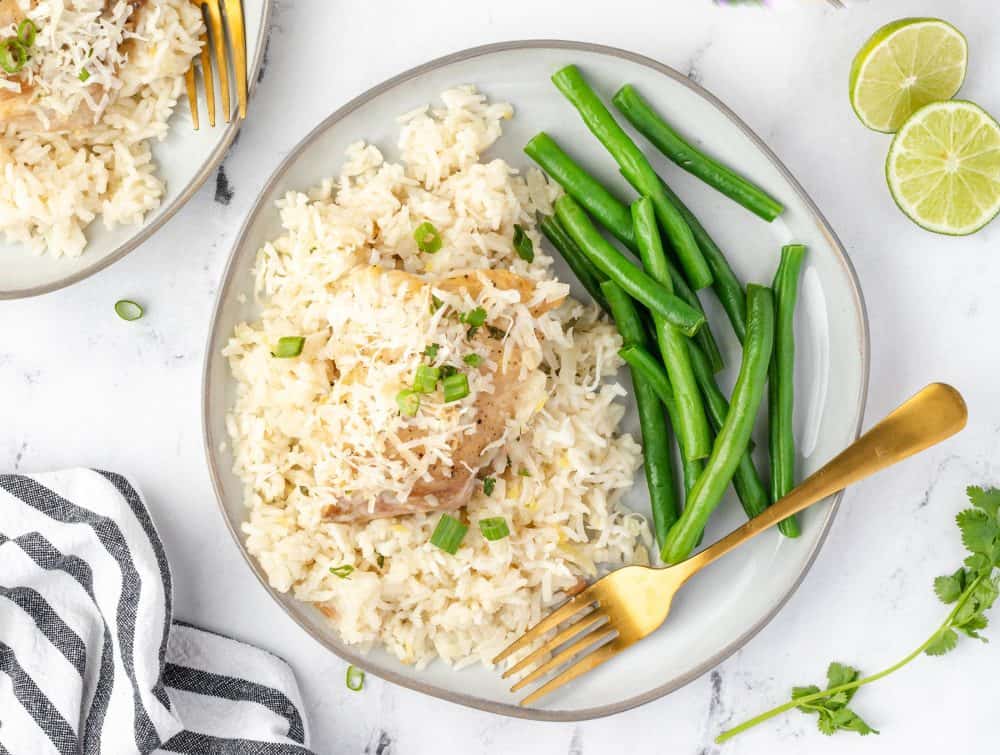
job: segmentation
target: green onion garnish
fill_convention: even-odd
[[[432,254],[437,252],[443,247],[443,242],[440,234],[434,225],[427,221],[425,221],[416,228],[413,235],[418,247],[421,252]]]
[[[355,567],[348,564],[329,568],[330,573],[342,579],[347,579],[355,569]]]
[[[446,379],[458,373],[458,369],[452,365],[444,365],[440,368],[441,370],[441,375],[442,379]]]
[[[143,316],[144,310],[140,305],[133,301],[124,299],[117,301],[114,305],[114,309],[117,315],[122,319],[126,321],[134,321],[139,319]]]
[[[420,395],[416,390],[404,389],[399,392],[396,397],[396,402],[401,414],[405,416],[412,417],[416,415],[420,405]]]
[[[491,496],[495,489],[496,483],[496,479],[491,477],[487,477],[483,479],[483,491],[486,496]]]
[[[27,60],[27,51],[24,45],[15,38],[8,38],[0,41],[0,66],[7,74],[14,74],[20,72],[23,68]]]
[[[78,75],[78,79],[82,82],[86,82],[90,78],[90,74],[88,70],[83,68]]]
[[[349,665],[346,672],[346,685],[349,690],[356,692],[360,691],[363,689],[365,678],[365,672],[351,665]]]
[[[436,296],[432,294],[430,310],[431,314],[435,313],[438,310],[444,305],[443,301]]]
[[[468,529],[462,522],[447,514],[443,514],[436,527],[430,539],[431,544],[452,555],[456,553]]]
[[[510,532],[507,522],[503,517],[494,517],[480,520],[479,525],[480,530],[485,538],[490,541],[495,541],[503,539],[509,536]]]
[[[417,367],[413,385],[413,389],[419,393],[431,393],[435,391],[441,375],[441,369],[422,364]]]
[[[34,43],[38,29],[34,22],[28,18],[24,18],[17,27],[17,39],[24,47],[31,47]]]
[[[524,260],[530,263],[534,260],[533,242],[527,235],[523,227],[515,223],[513,241],[514,247],[519,257]]]
[[[436,358],[440,348],[440,344],[435,343],[426,347],[424,354],[426,356],[432,360]]]
[[[277,345],[271,356],[278,358],[293,358],[300,355],[304,344],[305,338],[300,336],[287,336],[279,338]]]
[[[471,353],[463,356],[463,362],[473,367],[478,367],[482,362],[482,358],[479,354]]]
[[[466,324],[476,327],[482,326],[485,323],[487,314],[485,310],[481,307],[477,307],[469,312],[465,313],[460,316],[460,321]]]
[[[522,468],[518,471],[518,475],[524,477],[530,477],[532,476],[530,471]]]
[[[384,555],[379,553],[376,558],[376,562],[379,569],[381,569],[384,567],[385,559]]]
[[[461,372],[443,379],[444,402],[452,402],[464,398],[470,394],[467,376]]]

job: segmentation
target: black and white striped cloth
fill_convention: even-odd
[[[255,647],[173,620],[170,570],[162,544],[140,494],[124,477],[106,472],[78,469],[37,476],[0,475],[0,755],[183,753],[242,755],[310,755],[304,711],[292,670],[280,659]]]

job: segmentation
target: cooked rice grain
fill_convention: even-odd
[[[331,620],[345,641],[366,649],[381,644],[405,663],[422,666],[437,657],[457,666],[486,662],[542,615],[566,591],[603,569],[647,560],[648,529],[644,519],[619,505],[619,498],[633,483],[642,455],[632,436],[618,433],[625,391],[613,379],[619,366],[620,336],[594,309],[572,301],[538,319],[526,332],[507,336],[538,352],[546,397],[528,410],[531,416],[521,433],[510,436],[494,472],[497,488],[487,497],[478,485],[466,508],[470,529],[456,555],[447,554],[429,543],[440,514],[420,514],[345,525],[324,520],[323,511],[342,491],[326,488],[318,470],[330,461],[326,451],[343,443],[324,422],[331,380],[319,355],[337,335],[327,319],[337,282],[358,266],[378,265],[430,276],[468,268],[505,268],[535,280],[537,289],[562,294],[533,226],[535,211],[549,211],[556,192],[537,171],[524,178],[502,160],[480,163],[480,155],[500,137],[502,120],[512,116],[510,105],[490,104],[470,86],[443,93],[444,108],[418,110],[403,117],[399,144],[404,164],[387,163],[374,145],[353,144],[339,178],[326,181],[309,195],[291,192],[278,202],[285,233],[260,250],[254,274],[263,312],[259,320],[239,325],[225,351],[238,384],[236,404],[227,419],[238,476],[244,481],[249,520],[244,526],[249,552],[258,559],[273,587],[316,605]],[[432,257],[418,252],[411,234],[415,226],[427,218],[436,223],[445,247]],[[277,338],[291,333],[310,334],[300,360],[276,360],[269,353]],[[536,242],[536,257],[529,265],[512,248],[513,223],[523,224]],[[491,543],[479,533],[478,520],[498,516],[509,521],[511,537]],[[330,573],[331,567],[354,566],[347,580]]]

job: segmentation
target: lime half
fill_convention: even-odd
[[[891,133],[897,131],[909,116],[928,103],[951,99],[959,90],[964,80],[968,61],[968,49],[965,37],[952,25],[942,20],[926,18],[911,18],[893,22],[879,29],[859,51],[853,62],[850,77],[850,94],[852,107],[863,124],[874,130]]]
[[[1000,125],[978,105],[964,101],[948,101],[928,104],[905,122],[893,140],[887,159],[886,171],[888,184],[894,199],[904,213],[927,230],[952,235],[967,235],[980,229],[1000,212]]]

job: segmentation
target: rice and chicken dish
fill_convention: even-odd
[[[354,143],[338,176],[305,193],[289,192],[278,204],[284,233],[259,251],[254,272],[260,316],[237,326],[225,350],[238,389],[227,419],[236,472],[245,485],[247,546],[273,587],[313,604],[329,618],[345,641],[365,649],[381,645],[405,663],[423,666],[436,657],[458,666],[489,660],[562,598],[605,569],[648,561],[649,532],[644,518],[620,505],[641,463],[641,446],[619,430],[625,391],[616,381],[621,337],[595,306],[577,303],[554,274],[534,226],[535,213],[549,213],[559,190],[534,169],[522,175],[501,159],[480,160],[512,113],[510,105],[490,103],[471,86],[445,91],[440,108],[422,108],[400,117],[399,162],[388,162],[373,144]]]
[[[85,230],[99,215],[105,227],[141,223],[145,215],[159,206],[165,188],[152,157],[151,140],[162,140],[168,132],[167,122],[183,89],[183,76],[200,47],[204,27],[200,8],[187,0],[0,0],[0,227],[7,242],[23,245],[34,252],[71,257],[81,255],[87,244]]]

